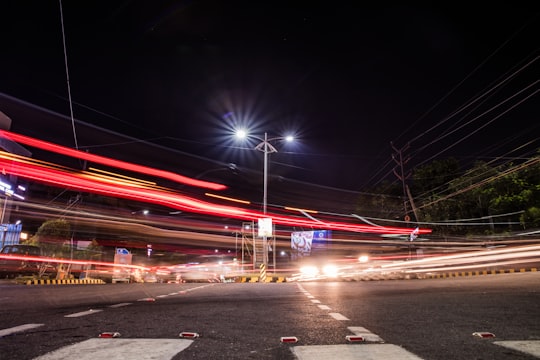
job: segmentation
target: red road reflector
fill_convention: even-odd
[[[296,343],[298,342],[298,338],[293,336],[291,337],[281,337],[280,341],[283,343]]]
[[[361,336],[351,335],[346,336],[346,338],[347,342],[362,342],[366,340]]]
[[[476,336],[482,338],[494,338],[495,336],[495,334],[488,332],[475,332],[471,335]]]
[[[121,336],[120,333],[116,332],[102,332],[104,333],[100,333],[98,337],[101,338],[117,338]]]
[[[192,339],[200,337],[199,336],[199,334],[194,332],[182,332],[178,335],[182,338],[188,338]]]

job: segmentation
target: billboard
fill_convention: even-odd
[[[312,253],[323,252],[327,250],[331,239],[331,230],[318,230],[312,231],[291,232],[291,241],[292,257],[293,259],[308,256],[310,256]]]

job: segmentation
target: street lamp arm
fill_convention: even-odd
[[[263,141],[256,146],[255,149],[261,151],[265,153],[273,153],[278,152],[276,148],[271,144],[267,141]]]
[[[278,140],[284,140],[291,141],[288,139],[292,138],[289,136],[275,136],[277,137],[272,137],[267,139],[268,142]]]

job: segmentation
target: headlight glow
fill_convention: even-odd
[[[300,273],[307,276],[314,276],[318,275],[319,271],[317,267],[315,266],[304,266],[300,268]]]
[[[358,260],[361,263],[365,263],[369,261],[369,257],[367,255],[363,255],[359,257]]]
[[[338,275],[339,270],[338,270],[337,266],[333,265],[325,265],[323,268],[323,274],[329,277],[337,277]]]

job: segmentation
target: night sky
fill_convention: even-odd
[[[534,155],[540,144],[539,70],[540,20],[538,6],[515,2],[488,2],[474,6],[440,5],[352,5],[346,2],[244,1],[61,1],[73,108],[76,119],[204,157],[259,170],[262,156],[253,147],[233,141],[233,129],[242,124],[258,135],[280,136],[293,132],[297,138],[296,144],[273,143],[280,153],[272,155],[272,171],[285,178],[362,192],[386,179],[398,181],[392,174],[394,148],[403,150],[409,168],[454,155],[465,167],[475,160],[512,159],[516,161]],[[59,1],[6,1],[0,2],[1,23],[0,92],[70,116]],[[73,138],[58,139],[64,145],[75,147]],[[16,123],[18,114],[8,114]]]

